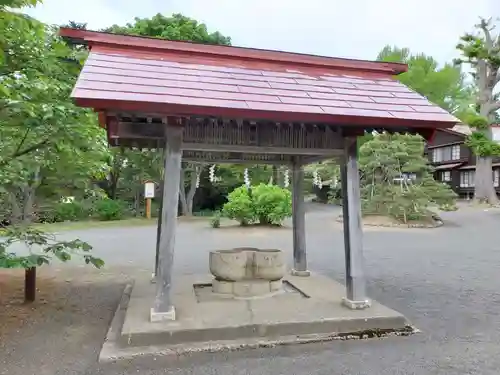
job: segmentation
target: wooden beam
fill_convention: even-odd
[[[224,152],[237,152],[251,154],[276,154],[299,155],[313,156],[314,157],[320,156],[328,158],[342,153],[342,149],[329,148],[325,149],[315,148],[301,148],[285,147],[263,146],[232,145],[220,144],[192,143],[184,142],[182,145],[182,149],[186,151]],[[142,143],[149,144],[147,143],[153,144],[160,138],[149,136],[140,136],[127,134],[129,135],[120,135],[119,142],[128,143],[136,142],[138,144]]]
[[[163,200],[161,230],[158,263],[156,283],[157,288],[155,301],[151,313],[151,321],[175,320],[175,310],[171,300],[172,276],[174,256],[174,250],[177,219],[182,153],[182,137],[183,127],[167,124],[165,130],[166,136],[165,165],[163,188]]]
[[[304,170],[300,163],[299,158],[295,158],[292,168],[292,211],[293,233],[293,252],[294,264],[292,272],[292,275],[299,276],[309,276],[310,274],[307,268],[306,241],[305,232],[305,210],[303,185],[304,181]]]
[[[344,305],[352,309],[363,309],[369,307],[371,304],[366,295],[366,282],[365,277],[362,235],[362,225],[359,170],[357,159],[357,145],[356,138],[346,138],[345,143],[344,159],[341,165],[342,190],[343,206],[343,219],[346,277],[346,297],[343,301]]]
[[[222,164],[228,163],[241,164],[251,164],[255,165],[257,164],[261,165],[265,164],[272,165],[290,165],[292,161],[282,160],[258,160],[238,159],[240,158],[232,159],[234,158],[228,159],[210,159],[208,160],[203,158],[187,157],[183,157],[183,161],[201,162],[205,163]]]
[[[319,162],[321,161],[333,159],[339,159],[343,154],[343,150],[338,150],[338,152],[334,154],[328,155],[311,156],[307,156],[302,158],[301,163],[302,165],[306,165]]]
[[[285,147],[263,146],[228,145],[214,144],[183,143],[183,149],[187,151],[196,151],[219,152],[234,152],[258,154],[277,154],[300,155],[308,155],[312,156],[325,155],[330,156],[335,153],[335,149],[302,148]],[[341,152],[342,148],[337,151]]]

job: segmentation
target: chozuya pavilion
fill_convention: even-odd
[[[371,130],[419,133],[429,140],[437,128],[450,128],[459,122],[456,118],[397,81],[393,77],[408,70],[405,64],[353,60],[256,49],[190,43],[62,28],[59,34],[90,47],[90,53],[72,94],[77,105],[94,109],[98,114],[101,125],[106,128],[110,146],[166,149],[161,233],[155,298],[151,300],[151,321],[176,320],[175,307],[172,298],[172,273],[174,255],[181,160],[198,161],[289,165],[292,172],[293,201],[293,278],[310,278],[306,254],[305,211],[301,186],[304,165],[333,157],[342,159],[343,211],[346,281],[344,306],[359,311],[369,311],[371,303],[366,294],[364,269],[356,138]]]

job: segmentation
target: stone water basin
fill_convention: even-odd
[[[212,285],[212,289],[214,293],[244,297],[260,296],[281,290],[282,286],[282,278],[284,277],[286,269],[283,252],[277,249],[239,248],[227,250],[218,250],[210,252],[209,257],[209,263],[210,271],[215,278]]]

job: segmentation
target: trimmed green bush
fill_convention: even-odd
[[[253,204],[254,213],[260,224],[267,225],[280,225],[288,217],[292,216],[292,199],[290,191],[276,185],[260,184],[254,187],[253,187],[251,192]]]
[[[53,211],[53,221],[58,222],[83,220],[89,217],[89,213],[84,204],[77,201],[65,203],[57,203]]]
[[[255,213],[253,207],[253,203],[249,193],[249,189],[245,186],[241,186],[231,192],[228,196],[228,202],[223,206],[222,215],[230,219],[236,220],[242,225],[247,225],[252,223],[256,221]]]
[[[126,205],[123,201],[108,199],[103,199],[95,202],[95,205],[93,209],[96,218],[102,221],[107,221],[118,220],[123,219],[126,213]]]
[[[249,189],[245,186],[241,186],[229,194],[228,198],[228,202],[224,205],[222,214],[226,217],[236,220],[242,225],[258,223],[262,225],[281,225],[284,220],[292,215],[292,202],[290,190],[274,185],[264,184],[263,183]]]

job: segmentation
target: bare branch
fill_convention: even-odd
[[[39,149],[47,147],[50,144],[49,139],[46,139],[22,150],[16,152],[8,158],[0,161],[0,167],[4,167],[8,165],[11,161],[17,158],[30,153]]]
[[[28,128],[25,133],[24,136],[18,145],[14,154],[15,155],[19,152],[21,148],[24,144],[31,129],[32,128]]]
[[[484,45],[486,49],[486,53],[490,56],[492,56],[498,53],[497,49],[498,49],[500,42],[500,34],[495,38],[493,37],[491,32],[496,28],[492,25],[491,18],[487,19],[481,18],[481,22],[476,26],[481,29],[484,35]],[[488,87],[492,88],[499,82],[500,78],[500,72],[495,69],[495,65],[490,61],[490,58],[486,57],[482,58],[487,62],[487,71],[486,83]]]
[[[493,39],[491,33],[491,32],[494,28],[494,26],[491,26],[491,18],[487,19],[481,18],[481,20],[478,26],[483,31],[485,38],[485,45],[489,53],[492,49],[494,45]]]

